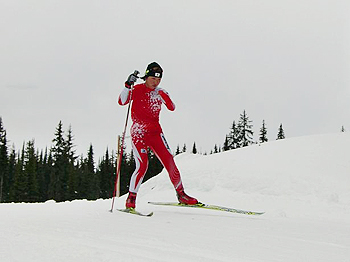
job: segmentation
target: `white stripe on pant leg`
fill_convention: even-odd
[[[171,150],[167,142],[163,133],[160,133],[160,135],[164,145],[169,152],[171,154],[172,154]]]
[[[135,193],[137,193],[139,186],[136,185],[136,180],[137,176],[139,173],[139,171],[141,164],[142,161],[139,153],[137,149],[133,143],[132,142],[132,146],[134,155],[135,164],[136,164],[135,170],[132,175],[130,180],[129,191]]]

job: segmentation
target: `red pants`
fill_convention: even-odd
[[[164,133],[159,132],[148,134],[143,134],[142,137],[138,136],[137,137],[132,135],[132,142],[134,157],[136,164],[136,168],[131,178],[129,188],[129,192],[137,193],[148,167],[148,158],[147,149],[150,148],[161,162],[167,171],[169,175],[170,179],[176,190],[183,189],[180,173],[175,164],[172,154],[163,134]]]

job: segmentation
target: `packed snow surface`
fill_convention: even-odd
[[[155,206],[149,205],[147,201],[176,201],[174,190],[165,171],[141,186],[137,201],[137,209],[142,212],[154,211],[153,217],[141,217],[116,211],[110,212],[111,200],[88,201],[84,200],[61,203],[49,202],[37,204],[0,204],[0,262],[25,261],[72,261],[77,262],[104,261],[269,261],[295,262],[300,261],[350,261],[350,134],[344,133],[287,139],[271,142],[207,156],[187,154],[180,154],[176,159],[187,193],[198,198],[201,202],[249,210],[267,212],[261,216],[250,216],[216,211],[176,207]],[[126,196],[116,199],[116,208],[123,208]]]

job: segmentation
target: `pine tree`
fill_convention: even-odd
[[[51,178],[54,177],[54,162],[51,151],[49,153],[47,148],[46,147],[44,154],[41,164],[40,172],[39,170],[38,173],[39,178],[40,176],[39,185],[39,192],[41,192],[41,196],[44,202],[45,201],[49,199],[50,199],[49,194],[49,187]]]
[[[60,121],[56,129],[55,136],[55,137],[52,142],[54,143],[53,148],[52,146],[51,151],[53,155],[54,161],[56,161],[56,162],[64,155],[65,151],[65,143],[64,136],[63,125],[61,121]]]
[[[63,126],[61,120],[56,128],[55,137],[53,140],[53,146],[51,150],[54,163],[53,167],[53,171],[51,174],[49,189],[48,190],[49,194],[49,198],[58,201],[63,201],[67,199],[68,177],[68,165],[69,161],[68,159],[66,142],[64,138]]]
[[[182,152],[187,152],[187,148],[186,144],[184,144],[182,150]]]
[[[91,160],[89,162],[88,157],[84,158],[82,154],[81,156],[79,168],[79,179],[78,194],[78,198],[81,199],[91,199],[91,191],[92,187],[91,186],[91,182],[93,175],[93,167],[89,166],[88,162],[93,163]]]
[[[129,192],[129,184],[131,176],[133,173],[136,167],[136,163],[134,157],[133,151],[132,149],[130,154],[126,154],[126,148],[124,144],[123,154],[121,162],[120,177],[120,193],[121,195],[125,194]]]
[[[179,145],[177,145],[177,149],[176,150],[175,155],[179,155],[181,153]]]
[[[277,139],[277,140],[284,139],[285,139],[285,134],[281,123],[278,130]]]
[[[77,158],[76,153],[76,152],[74,149],[75,145],[73,144],[74,138],[72,128],[70,124],[67,134],[67,137],[65,143],[64,142],[65,148],[65,150],[68,157],[70,163],[74,164]]]
[[[242,133],[241,128],[239,125],[238,126],[234,120],[229,134],[227,137],[228,141],[228,146],[229,150],[233,149],[240,148],[242,144]]]
[[[14,181],[10,191],[10,197],[12,201],[17,202],[27,202],[28,200],[28,195],[29,189],[28,184],[28,178],[25,173],[24,170],[24,164],[25,154],[24,156],[25,148],[23,143],[22,151],[18,152],[18,157],[15,166]]]
[[[262,126],[260,130],[259,142],[261,143],[268,142],[267,133],[267,129],[265,124],[265,120],[263,120]]]
[[[341,131],[341,132],[345,132],[345,130],[344,126],[342,126]]]
[[[239,138],[240,144],[243,147],[253,144],[253,132],[252,128],[253,128],[252,122],[247,115],[245,110],[244,109],[243,114],[240,115],[240,119],[238,125],[240,132]]]
[[[87,185],[88,180],[85,175],[85,161],[83,155],[81,155],[79,160],[77,162],[77,168],[78,166],[77,175],[78,180],[77,191],[77,195],[76,193],[77,199],[82,199],[86,198],[88,187],[88,183]]]
[[[230,150],[229,143],[229,139],[227,135],[226,135],[224,143],[222,149],[223,151],[227,151]]]
[[[37,157],[35,153],[34,140],[32,140],[27,143],[25,151],[24,160],[24,172],[28,182],[28,189],[27,196],[25,201],[32,202],[37,202],[39,199],[39,192],[37,176]]]
[[[8,171],[9,165],[8,152],[7,143],[6,132],[3,126],[2,119],[0,116],[0,204],[4,199],[8,198],[9,186],[9,180]]]
[[[67,167],[67,175],[66,173],[67,187],[65,197],[65,199],[70,200],[72,200],[76,198],[76,194],[78,186],[77,170],[76,163],[77,155],[76,157],[76,152],[74,149],[75,146],[73,142],[74,138],[72,128],[70,124],[67,134],[67,136],[65,142],[65,155],[66,159],[65,160]]]
[[[114,189],[115,170],[113,162],[113,160],[110,156],[107,148],[105,155],[99,165],[98,171],[97,172],[99,179],[100,183],[99,188],[100,186],[100,196],[101,198],[106,199],[112,197],[112,196]]]
[[[95,172],[95,167],[94,158],[93,147],[91,143],[88,151],[88,155],[85,161],[85,174],[84,174],[87,181],[86,182],[87,187],[86,192],[86,198],[89,200],[95,200],[98,198],[99,194],[99,182]]]
[[[7,188],[5,185],[7,184],[3,183],[5,184],[4,187],[6,190],[4,195],[3,195],[5,203],[6,202],[14,202],[14,201],[11,197],[11,191],[13,187],[15,174],[16,166],[16,154],[14,149],[12,148],[10,152],[9,158],[8,173]]]
[[[195,142],[194,143],[192,149],[192,154],[197,154],[197,150]]]
[[[46,191],[46,187],[45,182],[46,184],[45,175],[45,167],[46,163],[45,162],[47,158],[45,158],[46,156],[42,150],[41,151],[39,155],[38,153],[37,170],[37,175],[38,191],[39,197],[38,201],[41,202],[45,201],[47,200]]]

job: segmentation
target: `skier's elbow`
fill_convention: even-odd
[[[172,104],[168,105],[167,109],[168,107],[168,110],[172,111],[175,111],[175,107],[176,108],[174,103],[170,103]]]
[[[128,104],[129,101],[127,99],[125,100],[120,97],[119,96],[118,103],[119,105],[124,106],[127,104]]]

